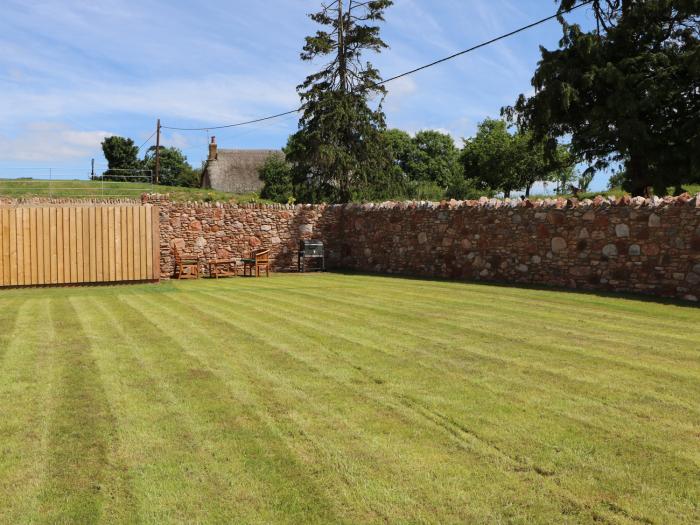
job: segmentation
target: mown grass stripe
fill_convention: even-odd
[[[158,373],[181,403],[190,407],[191,416],[196,419],[205,433],[200,439],[210,439],[233,440],[239,456],[244,460],[245,471],[263,484],[263,490],[272,490],[268,494],[271,499],[268,510],[278,519],[283,516],[294,521],[294,516],[303,513],[312,521],[322,522],[333,519],[332,511],[299,466],[290,455],[285,453],[284,444],[269,431],[249,408],[235,403],[235,392],[228,391],[226,384],[202,363],[195,353],[151,322],[144,319],[140,312],[129,303],[131,297],[127,296],[120,300],[120,316],[114,322],[130,328],[123,332],[135,341],[148,340],[151,333],[159,333],[158,337],[150,340],[149,351],[141,353],[145,364]]]
[[[597,431],[610,431],[616,427],[621,427],[620,421],[626,417],[625,413],[621,411],[616,411],[609,415],[609,419],[605,425],[598,424],[593,425]],[[652,444],[648,443],[649,439],[648,433],[636,437],[645,441],[647,446],[664,450],[668,437],[667,433],[660,434],[657,440]],[[537,409],[549,412],[554,412],[559,416],[571,418],[570,414],[565,414],[562,409],[556,409],[546,406],[542,406]],[[592,424],[590,418],[578,416],[572,418],[575,422],[580,425],[588,426]],[[496,395],[501,396],[508,391],[499,390],[487,387]],[[399,368],[405,366],[402,357],[401,361],[391,364]],[[496,378],[496,381],[492,381],[493,384],[498,384],[508,380],[506,378]],[[570,398],[572,396],[561,389],[556,396],[565,395]],[[603,408],[605,412],[609,412],[611,407],[599,405],[597,409]],[[313,339],[313,327],[310,327],[310,333],[305,336]],[[382,350],[381,345],[368,345],[378,350]],[[443,369],[439,373],[450,373],[450,369]],[[582,395],[577,398],[572,398],[574,402],[582,400]],[[397,346],[395,340],[391,347]],[[344,328],[347,334],[350,328]],[[526,388],[528,386],[524,384],[519,386]],[[335,315],[343,316],[342,312]],[[311,308],[307,304],[304,308]],[[281,303],[278,299],[277,306]],[[342,359],[342,355],[336,357]],[[599,418],[601,414],[595,414]],[[515,398],[520,399],[523,395]],[[439,380],[439,376],[434,379]],[[636,438],[632,435],[631,438]]]
[[[525,307],[537,306],[550,310],[563,309],[565,313],[582,317],[586,314],[600,314],[602,308],[617,316],[620,321],[638,325],[642,322],[648,323],[651,328],[670,330],[682,330],[690,328],[688,322],[692,322],[696,317],[697,308],[692,305],[673,301],[667,302],[655,298],[619,296],[620,294],[598,294],[592,292],[534,288],[482,283],[483,284],[426,279],[361,275],[325,274],[329,281],[347,289],[360,289],[371,295],[381,288],[386,296],[396,291],[404,292],[409,289],[417,293],[426,292],[429,297],[441,296],[441,301],[455,297],[472,295],[481,299],[482,304],[490,306],[504,302],[513,302]],[[440,292],[447,292],[444,296]],[[349,283],[346,277],[350,277]]]
[[[41,489],[39,511],[43,519],[49,522],[68,522],[95,523],[101,521],[105,481],[109,467],[107,453],[109,442],[114,431],[114,420],[109,408],[90,349],[89,343],[82,329],[76,313],[68,298],[52,300],[50,313],[55,329],[54,353],[58,372],[57,384],[52,392],[54,409],[50,417],[48,444],[48,474]]]
[[[683,468],[683,465],[678,463],[678,461],[674,461],[674,463],[678,464],[680,468]],[[581,422],[580,420],[579,423]]]
[[[255,334],[261,334],[261,331],[255,328],[248,327],[249,324],[255,326],[254,319],[261,313],[257,311],[253,313],[241,314],[237,317],[244,321],[239,325],[234,321],[235,317],[232,315],[226,315],[226,309],[223,309],[223,313],[218,311],[211,314],[211,316],[224,323],[235,326],[237,330],[249,331],[252,336],[256,338],[261,338],[267,346],[275,348],[276,346],[270,341],[268,336]],[[389,403],[382,399],[365,392],[355,390],[355,395],[365,399],[365,401],[370,400],[379,405],[394,411],[404,419],[406,423],[413,425],[424,425],[428,422],[421,419],[417,420],[414,413],[404,405],[395,402]],[[484,446],[483,442],[478,440],[470,443],[459,441],[459,445],[467,447],[464,449],[473,453],[477,452],[477,457],[491,461],[498,458],[498,454],[494,455],[492,450]],[[509,469],[500,473],[506,477],[512,475],[519,479],[521,476],[517,474],[521,471],[514,468],[512,473]],[[192,308],[196,308],[199,314],[206,313],[194,305],[195,301],[191,297],[187,304]],[[302,358],[300,361],[314,371],[313,363]],[[431,420],[428,428],[433,431],[438,429]],[[292,351],[286,348],[278,348],[278,350],[287,353]],[[353,391],[348,384],[340,382],[340,385],[348,387],[349,392]],[[216,330],[215,325],[209,325],[206,330]],[[408,476],[410,471],[401,473],[400,477]],[[207,323],[206,316],[202,316],[202,322]],[[454,436],[450,435],[446,437],[451,440]],[[392,454],[391,450],[387,450],[386,454]],[[302,388],[306,389],[309,385],[305,384]],[[289,333],[285,333],[285,338],[289,337]],[[278,358],[276,361],[278,367],[280,362]],[[298,370],[293,371],[298,375]],[[520,490],[526,490],[522,486]],[[415,466],[411,470],[415,471]],[[397,445],[394,441],[393,446]]]
[[[167,382],[146,360],[141,349],[151,341],[166,335],[158,330],[151,330],[146,339],[138,340],[133,338],[120,315],[123,310],[113,308],[97,297],[84,302],[84,323],[105,344],[104,332],[110,334],[108,352],[102,352],[98,361],[100,368],[111,378],[107,381],[108,393],[114,401],[116,413],[127,449],[122,453],[139,503],[139,517],[147,522],[179,521],[194,522],[201,520],[205,507],[210,517],[220,519],[246,519],[245,509],[237,513],[233,506],[240,498],[227,480],[226,468],[234,467],[230,460],[217,462],[217,453],[198,435],[201,431],[187,406],[183,405],[168,386]],[[236,481],[241,484],[253,482],[239,475]]]
[[[20,523],[32,515],[34,498],[41,481],[45,458],[41,447],[42,399],[44,372],[38,365],[44,362],[44,354],[48,349],[46,345],[46,314],[48,301],[37,298],[24,301],[10,312],[2,311],[3,323],[13,319],[14,327],[7,332],[7,344],[1,345],[4,352],[0,361],[0,405],[2,412],[0,419],[0,494],[4,495],[4,502],[0,506],[0,523]]]
[[[275,414],[276,418],[283,409],[275,395],[285,382],[285,374],[278,371],[286,365],[289,371],[297,375],[304,374],[304,392],[318,379],[317,369],[308,368],[308,363],[299,361],[295,358],[287,359],[290,355],[282,349],[285,360],[280,359],[279,348],[269,344],[266,336],[260,334],[259,330],[251,329],[248,325],[249,320],[236,325],[235,319],[239,316],[232,315],[222,318],[217,313],[211,316],[199,315],[199,322],[197,326],[187,326],[187,332],[181,332],[181,337],[185,340],[193,336],[192,332],[197,333],[194,337],[198,340],[220,341],[222,337],[210,338],[207,334],[221,332],[223,326],[230,327],[234,326],[237,331],[235,340],[255,348],[255,356],[241,355],[237,353],[219,354],[207,357],[212,352],[202,352],[208,345],[203,345],[198,351],[199,357],[216,369],[221,367],[223,363],[242,365],[245,370],[240,370],[237,365],[232,369],[217,370],[219,374],[225,373],[231,376],[243,373],[248,376],[251,387],[259,385],[256,389],[259,397],[245,402],[257,405],[257,411],[267,424],[276,429],[279,436],[289,442],[289,435],[298,436],[300,428],[283,429],[278,426],[279,420],[271,418],[270,414]],[[167,301],[146,300],[132,303],[135,308],[141,308],[148,305],[163,312],[157,319],[166,319],[176,315],[183,310],[182,305],[175,297],[170,296]],[[250,363],[269,350],[274,351],[277,373],[273,373],[271,368],[251,367]],[[417,506],[418,502],[409,500],[406,494],[399,495],[401,504]],[[314,407],[324,404],[319,400],[305,402],[303,406]],[[326,412],[322,417],[334,419],[332,412]],[[373,464],[383,459],[381,455],[373,458]],[[346,421],[336,420],[336,425],[345,426]],[[383,515],[379,509],[370,509],[374,513],[379,513],[378,518]],[[246,360],[241,362],[233,358],[239,356]],[[294,391],[297,395],[302,392],[297,386]],[[188,302],[187,308],[192,309],[192,302]],[[318,470],[317,465],[312,465],[313,470]],[[391,470],[387,464],[388,475]],[[308,438],[309,434],[301,433]],[[214,322],[212,317],[218,317]],[[172,303],[169,307],[166,302]]]
[[[503,332],[503,317],[495,320],[481,314],[478,307],[472,312],[455,315],[453,309],[440,315],[426,316],[421,304],[387,300],[380,303],[370,304],[361,296],[352,301],[348,298],[352,295],[345,293],[342,299],[337,297],[327,297],[328,301],[345,303],[351,309],[361,308],[392,318],[409,317],[416,322],[429,321],[430,328],[435,332],[443,332],[448,328],[461,328],[461,337],[471,337],[484,336],[494,342],[493,346],[498,347],[496,342],[500,339],[506,342],[518,342],[520,348],[535,348],[550,353],[548,362],[555,363],[559,362],[571,368],[571,358],[585,361],[589,366],[601,362],[610,362],[615,367],[606,367],[604,371],[619,371],[620,365],[644,372],[651,379],[671,375],[668,379],[671,385],[685,388],[697,386],[692,369],[685,368],[683,373],[675,374],[662,366],[651,367],[637,364],[639,354],[635,354],[636,360],[617,358],[609,352],[599,351],[585,339],[579,339],[572,341],[569,333],[564,339],[547,334],[526,321],[520,321],[508,327],[518,329],[517,338],[510,330]],[[582,378],[568,377],[573,382]],[[534,362],[538,361],[538,355],[533,355]],[[478,325],[474,323],[474,318],[478,318]],[[587,373],[591,371],[587,366]]]
[[[396,308],[365,307],[362,302],[348,304],[347,300],[327,297],[326,301],[335,302],[347,306],[346,310],[350,312],[357,311],[356,305],[372,311],[373,315],[369,317],[359,316],[359,322],[377,328],[373,333],[382,334],[388,330],[394,332],[393,343],[401,338],[401,333],[407,334],[412,338],[419,338],[433,347],[438,340],[446,347],[433,353],[423,352],[423,355],[433,357],[441,355],[456,342],[467,343],[450,352],[458,361],[450,360],[446,365],[454,366],[464,359],[465,352],[472,354],[481,347],[481,342],[488,342],[490,346],[497,347],[498,343],[490,344],[494,338],[492,331],[470,328],[466,331],[446,330],[442,324],[435,328],[432,318],[428,323],[420,316],[412,317],[406,315],[406,309],[399,310],[411,321],[410,328],[404,322],[399,333],[396,329],[396,320],[385,324],[377,321],[377,317],[387,316],[393,319],[397,316]],[[570,391],[572,386],[581,383],[580,394],[590,398],[588,392],[594,383],[589,379],[585,381],[580,378],[560,374],[560,371],[539,364],[541,358],[536,354],[524,365],[522,359],[513,360],[494,351],[478,352],[479,359],[491,360],[499,366],[508,363],[531,368],[548,375],[543,379],[550,379],[555,376],[566,380],[566,390]],[[311,305],[305,307],[314,310],[319,317],[328,317],[328,310]],[[326,322],[334,323],[335,318],[351,315],[342,311],[335,311]],[[277,305],[288,303],[290,308],[296,308],[295,303],[276,296]],[[506,370],[501,370],[502,380],[518,381]],[[630,392],[611,384],[604,387],[620,393]],[[536,346],[526,343],[519,343],[521,348],[530,346],[538,350],[547,348],[542,344]],[[593,362],[595,358],[582,353],[585,363]],[[551,388],[551,381],[543,381],[541,384]],[[664,399],[664,408],[668,410],[669,399]],[[695,405],[691,404],[682,408],[692,410]],[[629,399],[625,399],[626,403],[633,401],[632,393]],[[539,384],[534,384],[535,388],[539,388]],[[374,342],[381,345],[382,341]]]
[[[454,293],[441,299],[437,306],[434,294],[417,292],[413,287],[407,287],[395,295],[391,295],[391,301],[409,305],[419,304],[426,311],[433,311],[447,304],[457,308],[466,307],[470,309],[470,313],[487,319],[493,317],[492,312],[502,312],[506,314],[513,314],[512,322],[517,322],[524,312],[533,317],[537,314],[536,320],[538,325],[548,320],[556,321],[567,320],[563,328],[555,324],[545,326],[547,332],[558,332],[569,338],[584,335],[586,339],[612,345],[619,343],[621,347],[628,348],[633,342],[635,347],[650,351],[662,357],[669,358],[669,354],[680,354],[687,360],[697,359],[697,351],[678,351],[679,344],[696,335],[700,337],[700,328],[691,323],[677,326],[677,330],[665,334],[664,338],[650,338],[656,328],[670,328],[654,326],[654,316],[647,315],[645,319],[635,319],[634,323],[625,323],[631,320],[616,316],[608,322],[593,320],[600,315],[600,310],[596,311],[594,316],[583,316],[576,303],[571,303],[571,308],[563,311],[552,307],[545,301],[534,303],[528,300],[508,301],[499,296],[495,297],[486,294]],[[374,301],[385,301],[389,294],[375,295],[373,291],[346,291],[345,295],[360,296],[368,306]],[[532,320],[528,323],[521,320],[521,325],[532,326]],[[663,347],[664,351],[656,352],[655,346]],[[598,331],[605,333],[605,338],[597,336]],[[624,337],[613,337],[617,334],[624,334]],[[404,299],[411,296],[415,299]]]

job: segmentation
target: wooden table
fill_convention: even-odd
[[[235,259],[215,259],[208,262],[209,268],[209,273],[210,277],[216,277],[217,279],[221,276],[222,277],[237,276],[237,263]]]

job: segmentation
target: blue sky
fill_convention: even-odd
[[[103,163],[100,146],[103,137],[114,134],[130,136],[139,144],[152,134],[158,116],[166,126],[191,127],[225,124],[287,110],[299,105],[295,88],[316,65],[298,60],[304,37],[317,29],[305,14],[317,10],[320,0],[210,0],[203,2],[150,0],[3,0],[0,36],[0,177],[31,172],[14,168],[56,167],[72,177],[87,173],[92,156]],[[423,129],[441,129],[458,138],[472,135],[479,120],[498,115],[501,107],[513,103],[520,92],[531,92],[530,80],[539,56],[539,45],[554,49],[562,33],[558,22],[552,21],[501,42],[389,84],[385,108],[389,125],[413,132]],[[553,0],[396,0],[386,17],[382,35],[391,48],[380,55],[368,57],[386,78],[491,38],[553,13],[557,7]],[[297,125],[294,115],[262,124],[213,132],[222,148],[280,148]],[[195,167],[206,157],[206,132],[164,132],[164,145],[181,147]],[[589,26],[592,16],[586,7],[569,17]],[[593,185],[602,189],[606,176],[599,175]]]

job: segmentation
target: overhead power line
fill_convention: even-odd
[[[595,0],[583,0],[582,2],[568,9],[559,11],[556,13],[484,42],[424,65],[394,76],[382,80],[374,84],[374,86],[379,86],[437,65],[474,51],[527,30],[592,3]],[[280,113],[256,119],[225,125],[191,128],[181,127],[161,126],[166,129],[185,131],[204,131],[237,127],[252,124],[277,118],[295,113],[303,109],[303,105],[295,109]]]
[[[139,147],[137,151],[137,153],[140,152],[144,145],[146,145],[153,137],[157,132],[158,131],[154,131],[148,139],[142,143]]]

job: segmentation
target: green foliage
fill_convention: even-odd
[[[117,180],[131,180],[141,167],[141,163],[138,157],[138,148],[132,139],[119,136],[112,136],[105,138],[101,144],[103,153],[108,165],[108,169],[103,175],[104,179]],[[127,179],[125,175],[132,176]]]
[[[200,170],[194,170],[187,161],[187,157],[178,148],[160,146],[160,165],[159,184],[169,186],[194,187],[199,187],[201,172]],[[155,161],[156,147],[153,146],[148,149],[143,161],[143,168],[155,172]]]
[[[288,203],[293,197],[293,190],[291,165],[282,158],[278,156],[270,156],[266,160],[259,172],[260,179],[265,183],[260,197],[281,203]]]
[[[532,133],[520,129],[515,133],[510,133],[506,121],[489,118],[480,123],[475,136],[464,141],[464,147],[461,154],[461,160],[466,178],[473,181],[476,188],[502,191],[507,198],[512,191],[524,189],[527,197],[534,183],[540,181],[549,181],[571,177],[572,160],[563,146],[556,146],[550,152],[542,140],[538,140]]]
[[[621,188],[629,183],[628,181],[625,170],[615,172],[613,175],[611,175],[608,181],[608,189],[613,190],[617,188]]]
[[[514,108],[504,110],[540,136],[552,138],[571,135],[571,153],[596,169],[602,169],[614,162],[623,162],[631,191],[635,194],[648,193],[652,186],[658,195],[664,193],[667,186],[693,181],[700,176],[700,98],[697,93],[700,77],[700,3],[696,0],[658,0],[645,2],[629,0],[596,0],[593,5],[598,28],[586,33],[576,24],[569,24],[562,18],[563,34],[558,51],[542,50],[542,57],[532,81],[536,94],[528,99],[521,95]],[[561,0],[561,9],[571,8],[575,0]]]
[[[378,71],[368,62],[362,64],[361,59],[363,51],[380,52],[387,45],[380,39],[378,26],[365,23],[382,21],[384,10],[393,3],[389,0],[377,0],[366,2],[349,0],[346,9],[343,0],[338,0],[309,16],[313,21],[328,27],[328,31],[318,31],[307,39],[300,58],[307,61],[330,56],[331,60],[319,71],[309,76],[298,88],[304,107],[299,123],[299,131],[291,137],[287,147],[287,158],[291,163],[296,196],[303,200],[314,202],[322,201],[345,202],[373,197],[375,179],[386,173],[390,160],[381,132],[385,126],[381,104],[375,109],[369,108],[368,99],[375,96],[383,97],[385,89],[377,84],[381,79]]]
[[[438,185],[445,188],[455,183],[462,178],[462,169],[459,162],[459,153],[454,144],[452,137],[448,134],[433,130],[425,130],[417,132],[413,139],[414,147],[414,155],[408,163],[409,177],[414,180],[433,181]]]

